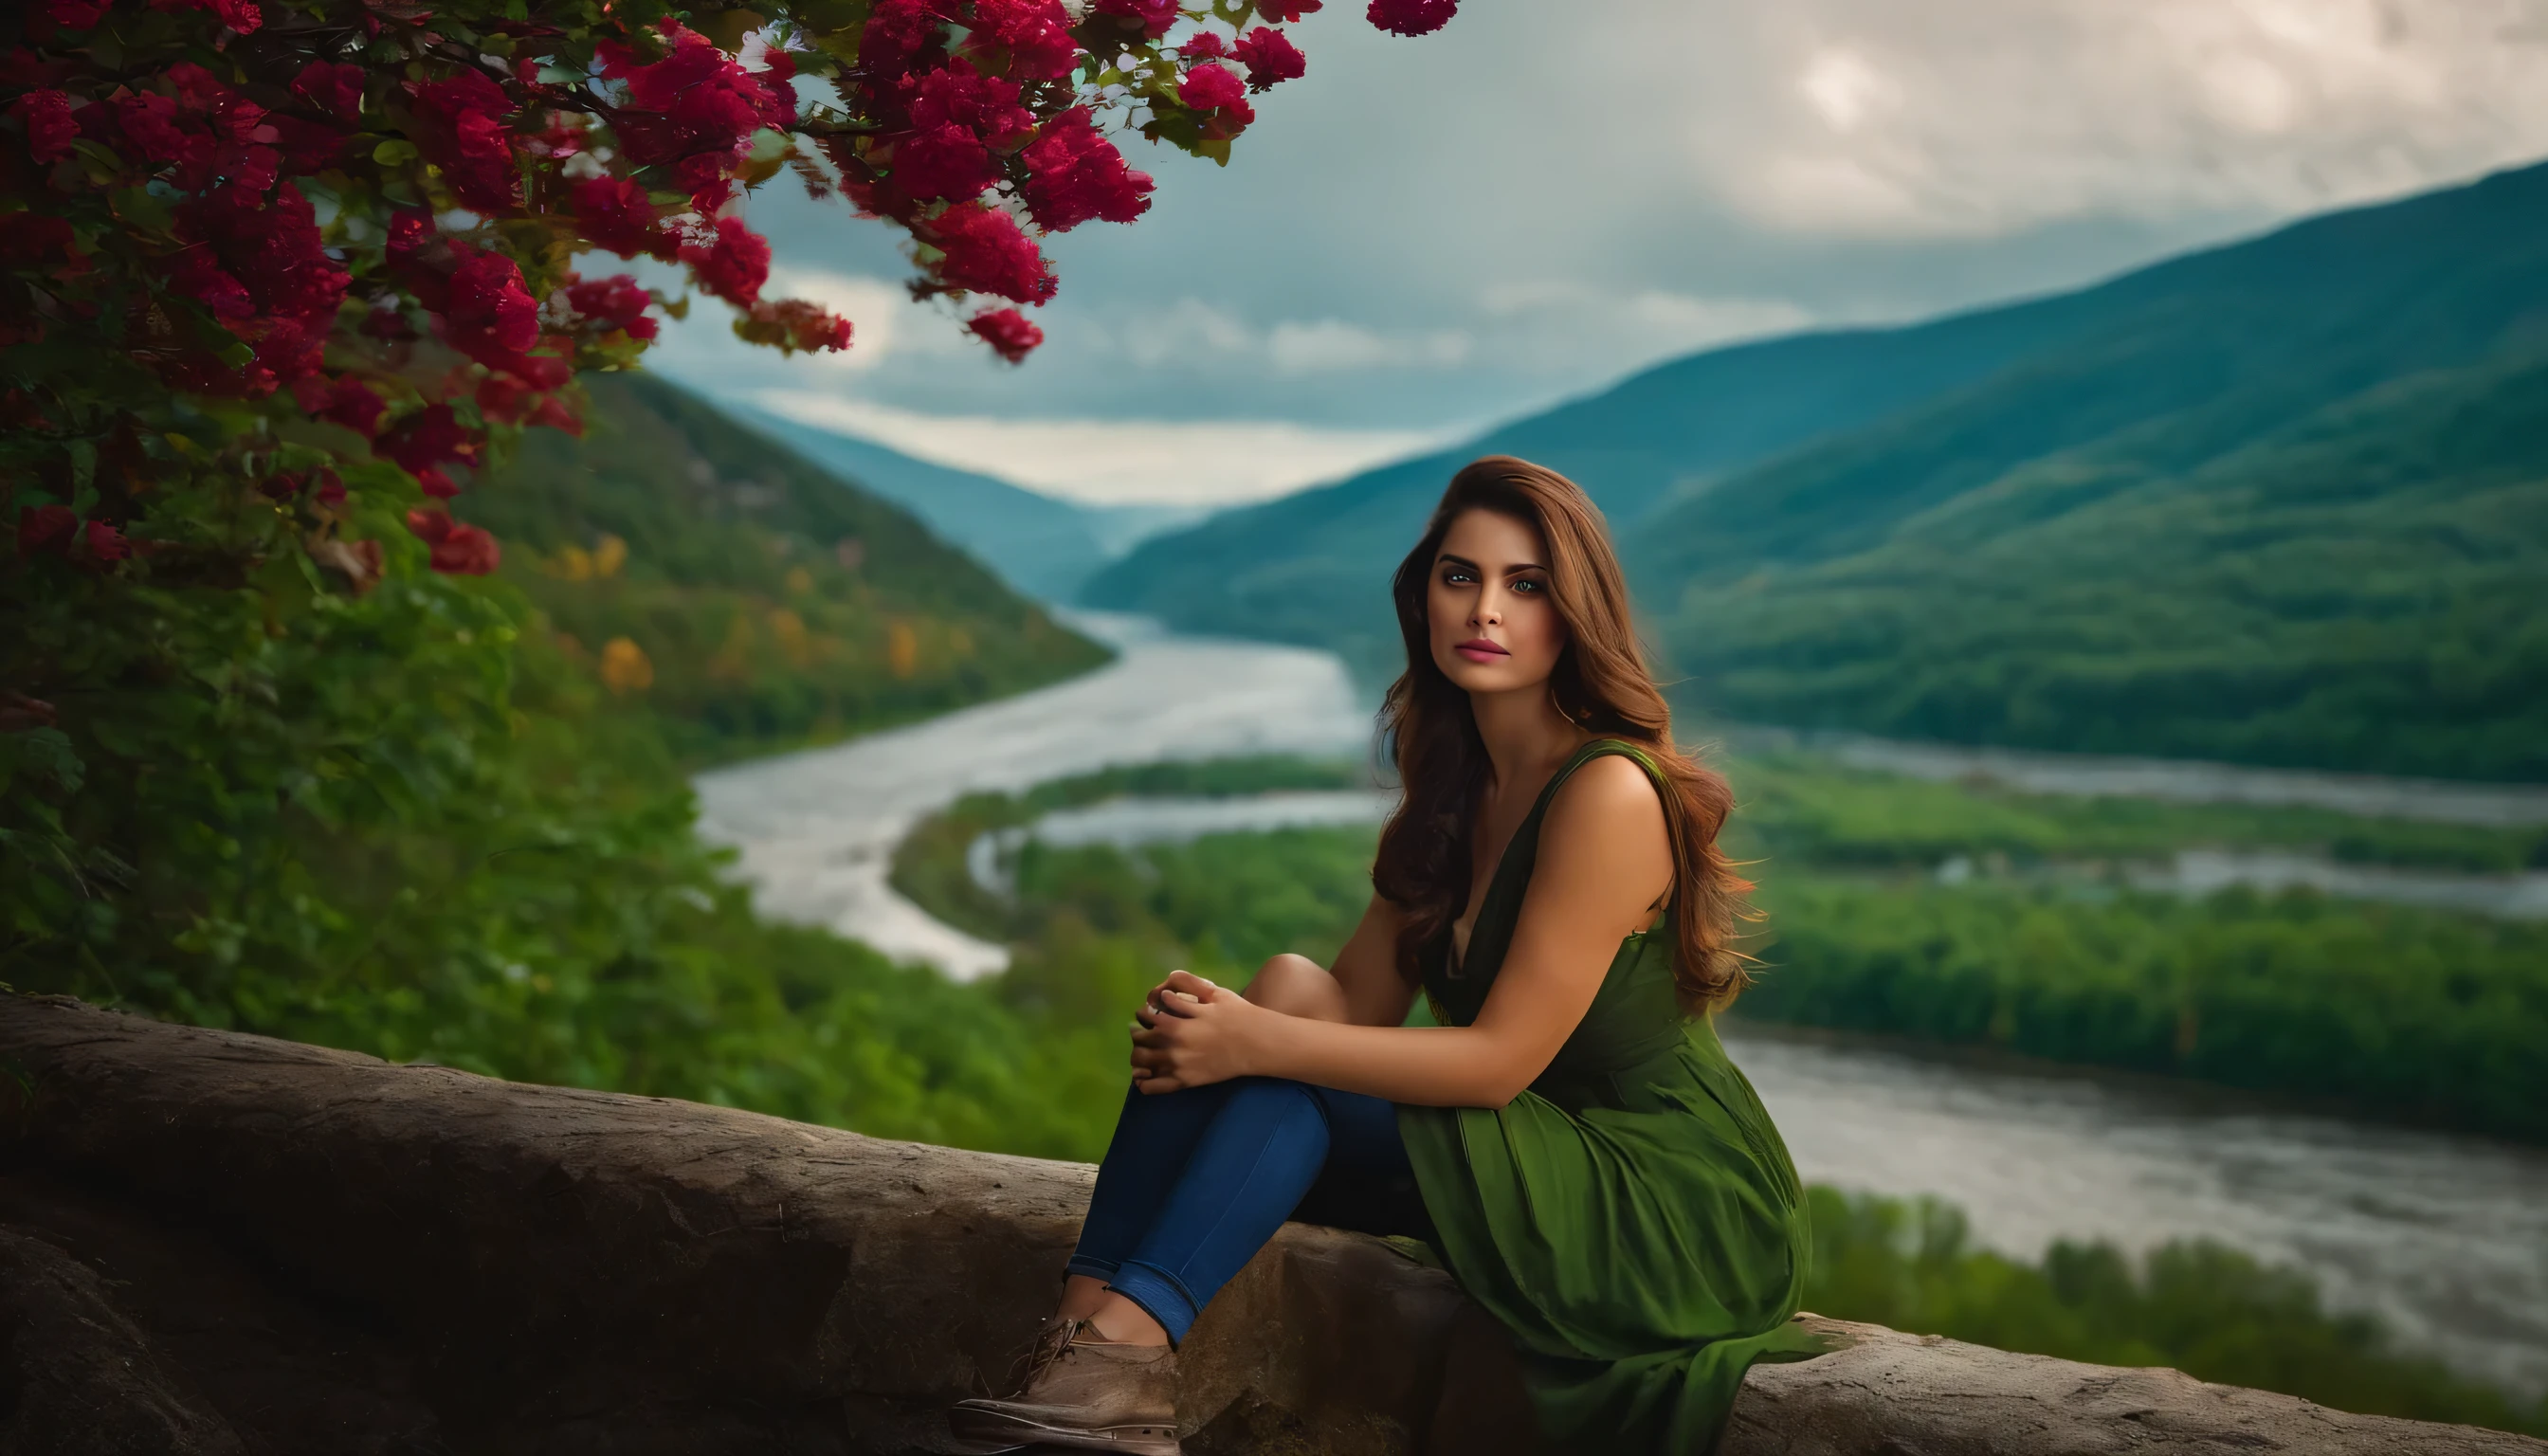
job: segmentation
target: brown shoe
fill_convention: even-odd
[[[1055,1320],[1047,1324],[1024,1360],[1016,1394],[1006,1400],[972,1399],[958,1403],[950,1411],[951,1431],[961,1440],[1010,1449],[1035,1445],[1144,1456],[1183,1456],[1176,1432],[1176,1370],[1174,1348],[1099,1341],[1081,1336],[1093,1332],[1083,1320]]]

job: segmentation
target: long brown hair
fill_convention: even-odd
[[[1635,636],[1625,583],[1602,514],[1579,486],[1553,471],[1508,456],[1476,459],[1454,475],[1418,541],[1394,574],[1393,592],[1408,668],[1389,688],[1381,715],[1384,745],[1394,758],[1405,795],[1382,832],[1373,873],[1374,888],[1402,914],[1395,958],[1401,975],[1419,982],[1425,956],[1446,953],[1449,928],[1465,907],[1472,886],[1471,828],[1492,768],[1466,693],[1444,675],[1432,657],[1426,596],[1437,554],[1452,523],[1468,510],[1486,509],[1533,526],[1546,545],[1550,594],[1570,636],[1548,682],[1556,708],[1588,732],[1633,744],[1658,772],[1674,864],[1669,920],[1676,943],[1675,975],[1684,1010],[1695,1015],[1729,1003],[1750,981],[1745,956],[1731,946],[1751,885],[1734,872],[1717,840],[1734,798],[1725,778],[1682,753],[1671,740],[1669,707],[1653,680]]]

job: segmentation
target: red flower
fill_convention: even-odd
[[[429,564],[434,571],[446,574],[485,575],[495,570],[500,560],[500,547],[483,528],[454,520],[446,511],[413,509],[408,512],[407,522],[411,532],[430,546]]]
[[[674,251],[672,238],[657,227],[656,215],[645,188],[626,178],[599,175],[578,184],[571,195],[572,206],[583,235],[598,245],[628,259],[642,254],[668,259]]]
[[[59,90],[44,89],[25,93],[10,109],[24,132],[30,156],[38,163],[48,163],[68,154],[78,130],[72,120],[69,97]]]
[[[1179,87],[1179,98],[1186,106],[1199,110],[1213,110],[1244,106],[1244,88],[1236,74],[1217,63],[1206,63],[1188,70]]]
[[[50,0],[47,13],[54,23],[66,29],[83,31],[93,29],[109,8],[113,0]]]
[[[461,260],[475,252],[465,244],[442,236],[428,212],[403,211],[392,214],[384,254],[390,275],[412,295],[428,312],[439,313],[447,307],[449,278]],[[393,311],[376,311],[372,318],[385,328],[393,321],[382,317]]]
[[[878,0],[863,32],[858,60],[861,69],[872,76],[890,77],[925,68],[920,64],[943,45],[947,18],[941,13],[943,0]]]
[[[171,98],[155,93],[143,92],[125,95],[114,100],[115,116],[124,136],[140,151],[144,160],[157,163],[209,161],[212,149],[211,136],[191,132],[179,124],[177,103]]]
[[[659,328],[655,319],[645,316],[653,297],[630,276],[622,274],[603,279],[573,282],[567,290],[569,305],[582,318],[597,320],[638,340],[654,339]]]
[[[1454,17],[1458,0],[1370,0],[1366,13],[1369,23],[1383,31],[1407,37],[1422,36],[1438,30]]]
[[[66,505],[48,504],[35,507],[22,507],[18,525],[17,540],[19,555],[29,557],[43,551],[64,549],[79,523],[76,513]]]
[[[244,284],[222,268],[214,250],[206,244],[182,250],[171,258],[168,280],[172,289],[202,304],[219,318],[241,319],[255,316],[255,305]]]
[[[331,469],[322,468],[319,473],[319,484],[314,498],[318,505],[331,509],[341,504],[346,498],[346,489],[337,473]]]
[[[483,417],[496,422],[508,424],[519,423],[535,392],[527,385],[509,375],[492,374],[478,385],[475,396]]]
[[[705,152],[729,158],[740,154],[752,133],[762,126],[786,127],[794,118],[794,95],[776,71],[749,72],[705,37],[668,20],[662,27],[672,48],[661,61],[638,66],[627,48],[613,46],[605,53],[604,73],[627,83],[629,103],[614,120],[614,128],[631,160],[645,166]]]
[[[1208,139],[1224,139],[1233,136],[1256,119],[1253,109],[1244,99],[1244,89],[1236,74],[1218,63],[1208,63],[1188,69],[1179,87],[1179,100],[1204,115],[1202,134]]]
[[[1259,0],[1256,9],[1260,20],[1276,23],[1290,23],[1298,21],[1303,15],[1320,11],[1322,7],[1322,0]]]
[[[1178,48],[1179,55],[1189,62],[1228,57],[1229,48],[1218,32],[1205,31],[1198,33]]]
[[[86,521],[84,530],[85,542],[89,556],[98,563],[108,563],[124,559],[131,555],[132,549],[130,542],[117,528],[101,520]]]
[[[891,166],[892,181],[908,196],[919,201],[944,200],[962,203],[978,196],[998,180],[1001,171],[982,142],[968,131],[953,125],[945,125],[907,135],[895,143]]]
[[[701,287],[734,305],[747,308],[758,299],[759,291],[767,279],[771,257],[770,243],[735,218],[726,218],[715,221],[712,240],[686,242],[681,247],[679,257],[691,268]]]
[[[908,109],[912,128],[922,131],[949,126],[959,128],[992,147],[1008,147],[1031,134],[1036,116],[1020,103],[1020,86],[1015,80],[981,75],[960,59],[921,77],[913,87]]]
[[[519,205],[509,131],[503,119],[513,111],[511,101],[496,83],[480,72],[468,69],[442,80],[407,84],[419,134],[413,138],[424,157],[438,167],[463,205],[482,213],[506,213]]]
[[[578,437],[583,434],[583,422],[558,396],[552,394],[542,398],[525,422],[532,426],[555,428]]]
[[[330,382],[313,375],[296,383],[295,396],[305,412],[342,425],[368,437],[374,436],[387,405],[373,390],[351,376],[340,376]]]
[[[1092,218],[1128,224],[1147,210],[1154,181],[1147,174],[1131,170],[1117,147],[1095,132],[1090,111],[1076,106],[1046,122],[1038,137],[1021,152],[1030,174],[1021,194],[1039,226],[1050,232],[1065,231]]]
[[[166,74],[176,91],[178,103],[188,112],[217,117],[239,102],[238,94],[203,66],[193,61],[178,61],[168,67]],[[243,134],[234,129],[224,133],[227,139],[243,139]]]
[[[1117,16],[1138,24],[1147,39],[1155,40],[1165,35],[1179,19],[1178,0],[1096,0],[1091,7],[1092,13]]]
[[[1004,309],[978,315],[969,321],[968,328],[1012,364],[1022,363],[1028,354],[1045,340],[1045,332],[1015,309]]]
[[[493,253],[475,253],[462,262],[449,279],[446,309],[442,310],[444,339],[461,352],[492,369],[503,369],[538,341],[538,304],[525,290],[518,267],[508,258]]]
[[[227,370],[197,361],[185,364],[173,384],[191,391],[261,396],[318,368],[324,336],[350,285],[350,276],[326,254],[311,202],[296,187],[277,188],[270,197],[231,182],[184,201],[176,208],[175,233],[185,245],[164,261],[170,286],[202,302],[254,351],[250,364]]]
[[[1056,285],[1037,248],[1007,213],[975,202],[950,209],[924,224],[929,239],[945,254],[936,268],[943,283],[950,288],[997,295],[1022,303],[1041,303],[1052,298]]]
[[[848,349],[854,336],[852,322],[804,300],[761,301],[753,305],[747,318],[736,322],[737,332],[750,341],[774,345],[785,351],[836,351]]]
[[[311,61],[290,85],[292,92],[315,107],[342,121],[353,122],[359,118],[364,95],[364,72],[361,66],[350,63]]]
[[[429,475],[442,484],[440,494],[449,495],[453,489],[437,467],[447,461],[473,466],[478,460],[482,442],[460,421],[448,404],[433,404],[407,416],[373,443],[374,456],[392,461],[423,483]]]
[[[1247,67],[1249,90],[1262,91],[1281,81],[1300,78],[1305,74],[1306,60],[1303,54],[1281,32],[1265,27],[1257,27],[1240,38],[1231,55]]]
[[[994,47],[1007,51],[1006,75],[1017,80],[1053,80],[1067,77],[1077,64],[1081,48],[1069,34],[1071,20],[1058,0],[976,0],[967,49],[969,54]],[[1156,0],[1166,5],[1173,22],[1176,0]]]
[[[231,30],[241,35],[253,33],[261,26],[261,15],[257,6],[249,0],[149,0],[149,9],[168,12],[188,9],[213,12]]]

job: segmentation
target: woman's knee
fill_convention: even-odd
[[[1326,1019],[1341,1019],[1343,1004],[1342,989],[1326,969],[1306,956],[1286,952],[1266,960],[1241,994],[1252,1003],[1289,1014]]]
[[[1265,993],[1278,993],[1286,989],[1300,986],[1314,978],[1329,978],[1325,970],[1308,957],[1294,953],[1280,953],[1265,960],[1242,994],[1252,1000]]]

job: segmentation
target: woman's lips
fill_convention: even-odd
[[[1454,651],[1471,662],[1481,664],[1489,664],[1501,661],[1509,655],[1507,651],[1492,641],[1481,638],[1467,641],[1456,645]]]

